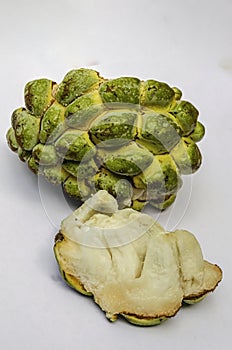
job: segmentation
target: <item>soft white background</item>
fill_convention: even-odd
[[[229,349],[231,344],[232,266],[231,250],[232,240],[231,220],[232,138],[232,0],[151,0],[135,1],[117,0],[113,1],[43,0],[38,1],[20,0],[9,0],[0,4],[0,158],[1,162],[0,187],[1,226],[0,233],[0,344],[1,350],[96,349],[146,349],[151,348],[188,350],[199,349]],[[192,101],[200,111],[200,119],[206,126],[206,136],[199,146],[203,155],[203,165],[197,173],[185,180],[186,184],[173,208],[160,218],[165,223],[173,212],[169,226],[187,229],[195,233],[202,247],[205,258],[220,265],[224,272],[224,278],[218,289],[201,303],[194,306],[182,308],[176,317],[157,327],[143,328],[132,326],[121,319],[113,324],[108,322],[103,314],[90,298],[83,297],[66,286],[61,280],[52,250],[54,236],[61,221],[71,208],[57,202],[56,192],[49,186],[39,185],[37,179],[6,145],[5,135],[9,126],[12,111],[23,104],[23,89],[26,82],[35,78],[47,77],[59,82],[69,69],[94,66],[105,76],[133,75],[143,78],[154,78],[179,87],[183,90],[185,99]]]

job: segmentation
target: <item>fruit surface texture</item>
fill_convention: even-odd
[[[84,201],[99,190],[106,190],[117,198],[120,208],[130,207],[140,210],[148,203],[161,210],[172,204],[182,183],[181,176],[194,173],[201,165],[202,157],[197,144],[205,134],[204,126],[198,121],[198,111],[190,102],[183,100],[181,91],[177,88],[152,79],[144,81],[134,77],[123,77],[112,79],[103,78],[96,70],[81,68],[68,72],[60,84],[45,78],[34,80],[26,84],[24,92],[25,106],[18,108],[12,113],[11,126],[6,135],[8,144],[12,151],[16,152],[21,160],[25,162],[34,173],[44,177],[53,184],[61,184],[65,192],[70,196]]]

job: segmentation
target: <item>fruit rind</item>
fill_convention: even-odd
[[[93,69],[81,68],[70,70],[59,85],[50,79],[36,79],[26,84],[25,91],[25,107],[20,107],[12,113],[11,126],[7,132],[6,137],[9,148],[18,154],[19,159],[27,163],[29,168],[36,174],[44,177],[53,184],[61,184],[68,195],[73,196],[83,201],[98,190],[108,187],[93,182],[94,177],[98,182],[98,173],[105,170],[111,173],[112,177],[121,176],[118,180],[123,182],[126,176],[131,188],[131,198],[117,196],[120,207],[127,206],[141,210],[148,202],[158,210],[164,210],[174,202],[181,185],[181,176],[194,173],[202,165],[202,156],[196,143],[201,140],[205,132],[204,126],[198,121],[198,110],[189,102],[182,99],[182,92],[176,87],[172,87],[165,83],[153,79],[141,80],[136,77],[122,77],[111,79],[106,79]],[[158,168],[156,176],[160,178],[154,192],[155,180],[152,184],[145,178],[154,159],[161,159],[161,172]],[[141,197],[133,198],[133,193],[142,187]],[[76,178],[66,179],[70,174]],[[117,194],[111,187],[111,193]],[[57,164],[63,168],[58,170]],[[162,181],[162,189],[158,187]],[[79,169],[78,174],[75,169]]]

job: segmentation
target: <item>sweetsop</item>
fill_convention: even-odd
[[[181,99],[182,94],[179,89],[155,80],[142,81],[134,77],[122,77],[114,79],[103,79],[96,70],[80,68],[68,72],[60,84],[48,79],[37,79],[26,84],[24,93],[26,106],[14,110],[11,119],[12,126],[6,134],[8,145],[33,172],[44,177],[54,184],[62,184],[65,193],[71,196],[84,201],[99,190],[106,190],[117,198],[120,208],[129,207],[140,210],[148,203],[157,208],[162,210],[172,204],[181,185],[181,174],[193,174],[201,164],[201,154],[196,143],[204,136],[204,127],[198,120],[198,110],[189,102]]]
[[[158,324],[175,315],[181,307],[182,303],[193,304],[201,300],[216,288],[222,277],[222,271],[220,267],[203,259],[201,248],[197,240],[193,234],[184,230],[177,230],[173,232],[167,232],[149,215],[136,211],[131,208],[118,209],[116,199],[106,191],[99,191],[62,221],[60,230],[55,239],[54,252],[63,278],[71,287],[83,294],[91,296],[104,312],[109,320],[115,321],[120,314],[132,323],[145,326]]]

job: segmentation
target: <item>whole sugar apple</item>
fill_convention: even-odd
[[[84,201],[99,190],[106,190],[116,198],[120,208],[129,207],[140,210],[148,203],[157,208],[163,210],[172,204],[181,185],[181,174],[193,174],[201,164],[201,154],[196,144],[204,135],[204,127],[198,120],[198,111],[191,103],[180,99],[183,93],[177,88],[172,88],[165,83],[154,80],[142,81],[134,77],[122,77],[114,79],[103,79],[96,70],[81,68],[68,72],[61,83],[57,84],[49,79],[39,79],[27,83],[25,89],[25,107],[14,110],[11,120],[12,125],[7,134],[7,141],[9,146],[33,172],[46,178],[53,184],[62,184],[64,191],[71,196]]]

